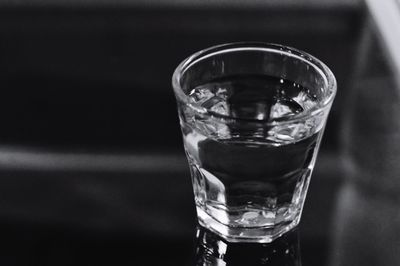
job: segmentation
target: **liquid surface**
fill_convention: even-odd
[[[238,76],[222,78],[209,83],[198,86],[189,93],[190,98],[196,103],[207,109],[211,113],[218,115],[230,116],[236,118],[243,119],[266,120],[278,118],[289,117],[301,113],[310,109],[317,104],[316,95],[311,94],[310,90],[304,88],[298,84],[284,79],[258,75],[244,75]]]
[[[195,198],[199,217],[209,222],[209,218],[229,227],[244,228],[268,227],[273,228],[277,225],[288,225],[299,216],[314,163],[318,140],[323,124],[323,113],[303,119],[281,123],[264,123],[273,119],[287,120],[294,115],[305,112],[317,104],[316,99],[308,90],[293,82],[266,76],[236,76],[214,81],[194,88],[189,94],[191,102],[204,109],[197,111],[189,105],[183,106],[180,115],[183,132],[185,148],[191,169]]]

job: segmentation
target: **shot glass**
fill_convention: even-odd
[[[299,223],[310,179],[329,112],[336,93],[336,81],[334,75],[326,65],[316,58],[300,50],[279,45],[263,43],[232,43],[212,47],[196,53],[184,60],[176,69],[172,78],[172,83],[177,102],[184,146],[190,169],[199,224],[231,242],[253,242],[268,243],[292,229]]]

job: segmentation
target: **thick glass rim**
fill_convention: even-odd
[[[229,43],[213,46],[199,51],[186,58],[178,65],[173,74],[172,79],[172,85],[175,94],[179,101],[187,105],[196,112],[205,114],[206,113],[218,119],[239,121],[244,120],[248,122],[272,124],[290,123],[313,116],[319,113],[332,103],[335,97],[337,89],[337,83],[334,75],[330,69],[321,61],[315,57],[305,52],[298,49],[278,44],[259,42],[236,42],[234,43]],[[269,118],[264,120],[252,119],[246,119],[208,112],[207,109],[191,101],[189,96],[185,94],[182,88],[181,79],[185,72],[192,66],[210,57],[226,53],[242,52],[243,51],[257,51],[271,53],[278,53],[284,56],[295,58],[311,66],[320,74],[324,81],[326,93],[322,101],[304,112],[287,117]]]

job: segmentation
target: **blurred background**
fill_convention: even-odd
[[[396,79],[396,62],[390,35],[396,36],[395,25],[381,26],[382,9],[374,7],[378,1],[347,0],[213,1],[181,0],[100,0],[33,0],[29,1],[5,0],[0,2],[0,231],[8,248],[0,252],[0,260],[7,265],[132,265],[146,259],[145,266],[167,261],[182,265],[188,262],[196,221],[190,177],[183,149],[175,101],[171,86],[171,76],[175,68],[184,58],[197,51],[216,44],[238,41],[259,41],[277,43],[298,48],[315,55],[331,68],[338,80],[338,91],[328,123],[307,198],[300,228],[303,265],[396,265],[400,264],[399,203],[400,184],[398,160],[400,156],[400,101]],[[143,249],[160,255],[155,258],[144,255]],[[399,5],[385,10],[400,10]],[[387,8],[392,1],[388,0],[382,7]]]

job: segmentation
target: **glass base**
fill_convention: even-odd
[[[201,208],[197,207],[197,212],[199,224],[213,232],[229,242],[238,242],[261,243],[270,243],[284,234],[290,231],[297,226],[300,220],[300,214],[292,221],[287,221],[277,224],[273,226],[253,227],[236,227],[228,226],[217,221],[209,215]]]

